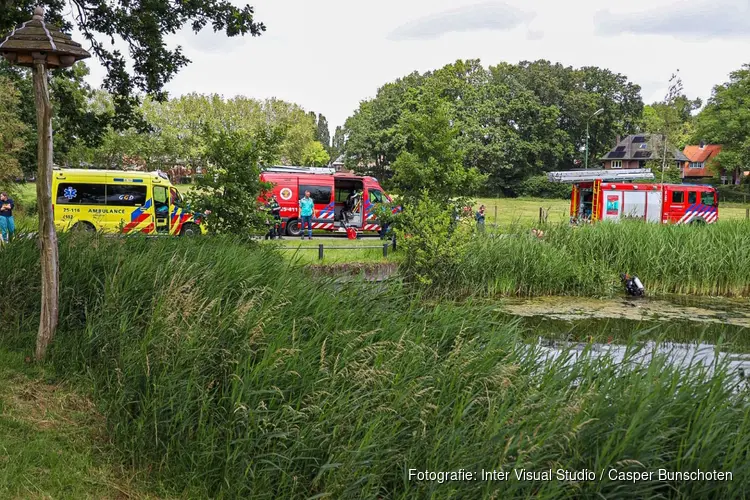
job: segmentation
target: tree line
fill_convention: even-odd
[[[215,95],[190,94],[160,101],[148,96],[142,97],[133,112],[139,119],[129,124],[119,123],[114,95],[106,91],[93,89],[84,81],[89,69],[81,62],[70,70],[53,73],[50,79],[51,96],[55,113],[53,121],[55,164],[66,167],[81,167],[118,169],[142,166],[151,169],[168,169],[178,165],[195,169],[204,162],[208,131],[256,131],[260,129],[279,128],[282,138],[277,156],[268,159],[276,163],[295,165],[320,166],[328,164],[340,151],[331,142],[326,116],[306,111],[298,105],[275,99],[259,100],[240,96],[228,99]],[[0,62],[0,145],[0,184],[24,176],[32,176],[36,169],[36,119],[30,73]]]
[[[415,72],[381,87],[374,98],[362,101],[344,127],[346,161],[349,168],[371,174],[397,187],[404,163],[397,160],[404,153],[419,154],[413,149],[420,133],[436,133],[435,129],[414,130],[414,114],[431,113],[437,105],[445,115],[445,126],[453,130],[452,149],[460,153],[463,168],[485,176],[478,192],[489,195],[521,195],[529,181],[549,171],[566,170],[584,165],[587,124],[589,129],[589,166],[593,165],[614,146],[617,137],[635,133],[658,134],[666,138],[670,150],[703,140],[724,145],[725,149],[714,168],[732,170],[750,167],[750,120],[742,100],[750,97],[748,67],[731,74],[729,83],[716,86],[705,108],[697,116],[693,113],[703,105],[700,99],[691,99],[684,95],[678,74],[670,82],[670,93],[661,101],[644,106],[640,87],[625,76],[599,67],[574,68],[542,60],[484,67],[479,60],[459,61],[423,74]]]

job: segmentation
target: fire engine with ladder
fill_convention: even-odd
[[[573,184],[570,209],[571,223],[605,221],[618,221],[622,219],[641,219],[650,222],[680,224],[711,224],[718,220],[718,197],[715,188],[706,185],[678,184],[638,183],[639,180],[653,180],[654,176],[650,169],[599,170],[581,170],[550,172],[547,178],[552,182]]]

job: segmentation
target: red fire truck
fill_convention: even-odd
[[[652,222],[682,224],[711,224],[718,220],[718,199],[716,191],[713,187],[704,185],[636,183],[632,181],[654,179],[650,169],[626,169],[622,170],[588,170],[557,172],[549,172],[548,177],[551,182],[573,183],[570,211],[571,222],[617,221],[623,218],[636,218]]]
[[[346,227],[352,227],[360,231],[379,231],[381,227],[375,217],[374,210],[375,204],[391,202],[390,198],[384,191],[375,178],[345,173],[337,173],[332,168],[313,168],[280,166],[266,169],[261,175],[260,180],[274,185],[267,195],[275,194],[281,207],[282,226],[289,236],[299,236],[301,232],[299,213],[299,199],[304,196],[305,191],[310,191],[314,204],[313,229],[346,232]],[[358,203],[348,215],[345,223],[342,214],[346,201],[352,192],[363,193]]]

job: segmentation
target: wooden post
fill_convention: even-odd
[[[541,206],[539,209],[539,224],[541,225],[543,222],[543,209]]]
[[[323,244],[319,244],[318,248],[319,254],[319,260],[323,260],[324,256],[324,246]]]
[[[44,21],[44,7],[36,6],[32,19],[15,29],[0,45],[0,54],[12,64],[32,68],[37,119],[38,147],[38,167],[36,184],[39,221],[38,231],[41,259],[41,310],[35,357],[39,361],[45,357],[49,345],[53,340],[58,322],[59,298],[59,269],[57,236],[54,225],[51,190],[53,153],[52,128],[51,120],[52,115],[47,78],[47,69],[66,68],[73,66],[76,61],[90,57],[89,53],[76,42],[53,26],[48,26]]]
[[[496,226],[498,224],[497,215],[497,205],[494,205],[494,220]]]
[[[39,238],[41,253],[41,314],[35,356],[38,361],[45,357],[47,349],[54,337],[58,321],[59,297],[59,268],[57,235],[55,229],[51,194],[53,151],[51,118],[52,113],[47,82],[47,73],[43,54],[34,53],[33,79],[37,114],[38,138],[38,168],[36,184],[39,221]]]
[[[750,219],[750,208],[746,208],[746,219]]]

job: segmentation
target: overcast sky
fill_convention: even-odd
[[[750,0],[512,0],[483,2],[472,0],[251,0],[258,21],[264,22],[268,31],[258,38],[229,38],[206,29],[196,36],[187,30],[169,40],[181,45],[192,62],[166,88],[174,96],[190,92],[241,95],[261,99],[273,97],[301,104],[304,108],[325,114],[332,131],[354,112],[361,100],[373,97],[380,86],[415,70],[422,72],[435,69],[459,59],[479,58],[486,67],[501,62],[544,59],[578,67],[592,64],[624,74],[643,88],[642,95],[647,103],[663,98],[671,72],[679,69],[688,96],[707,99],[714,85],[727,80],[730,72],[750,62]],[[98,86],[105,72],[91,59],[91,83]]]

